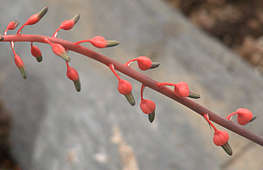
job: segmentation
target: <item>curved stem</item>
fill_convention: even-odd
[[[138,81],[142,83],[146,86],[174,100],[184,105],[190,109],[201,115],[204,113],[208,114],[210,120],[238,134],[262,146],[263,146],[263,138],[245,129],[241,126],[231,121],[227,120],[211,111],[205,107],[187,98],[176,96],[172,90],[166,87],[162,87],[158,86],[158,82],[143,74],[125,65],[118,62],[113,59],[97,53],[83,46],[77,45],[72,42],[56,38],[51,38],[46,36],[38,35],[27,35],[21,34],[23,35],[10,35],[4,36],[4,38],[1,42],[19,41],[22,42],[34,42],[49,43],[44,39],[48,39],[54,43],[58,43],[62,45],[67,49],[89,57],[98,61],[108,66],[113,63],[115,69]]]
[[[235,116],[233,115],[238,114],[238,112],[232,112],[234,113],[230,113],[226,118],[228,120],[230,120],[232,116]]]
[[[205,119],[214,130],[215,131],[217,131],[217,128],[213,125],[215,124],[211,124],[213,123],[209,120],[209,118],[207,114],[204,114],[203,116]]]
[[[90,44],[91,40],[80,40],[82,41],[78,41],[73,44],[78,45],[82,43],[89,42]]]
[[[20,33],[25,26],[25,24],[24,24],[18,29],[17,34],[20,35],[22,33]]]
[[[118,80],[122,80],[121,79],[115,70],[114,65],[112,64],[109,65],[110,70],[111,70]]]
[[[59,26],[53,34],[52,37],[57,37],[57,35],[61,28]]]
[[[135,59],[132,59],[125,63],[126,66],[128,66],[135,61],[139,60],[137,58],[133,58]]]
[[[145,99],[143,97],[144,86],[145,87],[143,83],[141,86],[141,100]]]

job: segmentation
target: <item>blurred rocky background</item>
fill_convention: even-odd
[[[235,154],[231,157],[227,156],[222,149],[212,145],[212,132],[205,121],[187,108],[149,89],[145,89],[145,97],[155,101],[157,105],[157,117],[153,124],[148,123],[146,116],[138,108],[140,84],[124,75],[120,75],[133,84],[137,105],[132,108],[127,102],[117,91],[117,80],[105,66],[86,57],[70,52],[72,64],[79,72],[83,90],[79,93],[75,92],[72,82],[66,78],[66,70],[64,62],[53,54],[49,46],[45,44],[37,44],[41,49],[44,58],[43,63],[37,63],[30,53],[29,43],[16,43],[16,51],[23,58],[28,76],[28,80],[23,80],[13,62],[12,55],[7,43],[1,43],[0,50],[0,97],[2,102],[0,111],[1,151],[0,156],[1,168],[29,170],[68,170],[72,169],[79,170],[87,169],[98,170],[205,170],[245,170],[249,169],[260,170],[263,166],[262,157],[263,151],[262,147],[230,132],[230,143]],[[101,35],[109,39],[119,40],[121,44],[117,47],[105,49],[93,49],[124,63],[129,59],[141,55],[149,56],[153,60],[161,63],[160,68],[144,73],[159,81],[168,81],[173,82],[186,81],[194,91],[198,91],[201,95],[201,99],[196,101],[223,116],[239,107],[246,107],[250,109],[257,115],[258,119],[245,127],[259,135],[263,134],[262,119],[263,80],[262,75],[219,41],[192,25],[183,13],[189,16],[199,16],[191,14],[198,9],[191,6],[191,10],[185,8],[175,9],[173,5],[162,0],[61,0],[1,0],[0,30],[4,30],[8,22],[15,19],[22,23],[30,16],[45,6],[49,6],[49,12],[38,24],[24,29],[23,33],[51,35],[63,20],[68,19],[79,13],[81,17],[79,22],[73,30],[60,32],[58,37],[73,41],[90,38],[96,35]],[[240,52],[245,40],[254,47],[253,43],[260,44],[254,34],[247,37],[237,31],[249,25],[241,25],[233,32],[235,36],[228,33],[221,33],[219,37],[230,47]],[[211,6],[219,10],[215,19],[209,19],[210,15],[195,19],[189,17],[197,23],[202,23],[198,20],[207,20],[206,27],[211,29],[216,28],[220,18],[228,18],[228,12],[224,12],[223,8],[228,2],[196,1],[197,6]],[[179,6],[188,1],[176,1]],[[227,24],[225,30],[233,28]],[[252,6],[244,5],[244,10]],[[237,39],[221,38],[225,36]],[[231,5],[235,1],[228,1]]]

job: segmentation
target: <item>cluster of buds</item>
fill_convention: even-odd
[[[32,25],[36,23],[47,13],[48,9],[49,8],[45,7],[39,12],[33,15],[21,26],[17,32],[17,35],[21,34],[22,29],[27,25]],[[24,79],[26,79],[26,73],[24,67],[24,63],[20,56],[17,55],[14,48],[15,48],[14,42],[12,41],[11,40],[10,44],[12,52],[13,52],[14,58],[15,63],[21,74]],[[36,46],[31,43],[31,54],[36,58],[38,62],[41,62],[42,60],[42,55],[40,49]],[[10,30],[15,30],[19,24],[17,21],[10,21],[5,30],[4,35],[7,35],[7,32]]]
[[[206,119],[210,126],[212,126],[214,130],[214,134],[213,141],[215,145],[220,146],[225,150],[227,154],[232,155],[232,150],[228,142],[229,138],[229,136],[227,132],[225,131],[221,131],[216,128],[211,122],[207,114],[205,114],[202,116]],[[245,108],[239,108],[234,112],[229,114],[226,118],[228,120],[229,120],[235,115],[237,115],[237,122],[241,125],[245,125],[252,121],[256,119],[256,117],[254,117],[252,112],[249,110]]]
[[[221,146],[227,154],[231,156],[232,154],[232,150],[228,142],[229,138],[229,136],[227,132],[225,131],[218,130],[209,119],[208,115],[207,114],[203,114],[203,116],[205,119],[214,130],[214,134],[213,141],[216,146]]]
[[[132,105],[136,105],[135,104],[134,96],[132,94],[132,85],[126,80],[121,79],[114,69],[114,65],[110,63],[109,67],[119,81],[118,87],[118,91],[127,98],[128,102]],[[154,102],[150,100],[146,99],[143,98],[144,85],[142,83],[141,90],[141,98],[140,107],[143,112],[144,113],[148,115],[148,118],[151,123],[154,121],[155,115],[155,110],[156,106]],[[159,64],[157,63],[153,63],[150,58],[149,58],[145,56],[141,56],[136,58],[135,58],[128,61],[125,65],[128,66],[133,62],[137,61],[138,65],[139,68],[144,71],[146,70],[155,68],[159,66]]]

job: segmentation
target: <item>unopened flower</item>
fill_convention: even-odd
[[[218,130],[209,119],[208,115],[206,114],[203,115],[203,116],[209,124],[214,130],[214,132],[213,143],[218,146],[221,146],[228,155],[232,155],[232,150],[228,142],[229,138],[229,136],[227,132],[225,131]]]
[[[42,55],[40,49],[36,46],[32,44],[34,43],[31,43],[31,52],[32,56],[34,56],[38,62],[41,62],[42,60]]]
[[[76,69],[70,66],[69,65],[67,62],[67,77],[71,80],[73,81],[75,88],[78,92],[81,90],[81,86],[78,71],[77,73]]]
[[[41,9],[41,11],[35,14],[34,14],[30,17],[29,18],[25,23],[24,25],[32,25],[36,23],[47,13],[48,9],[48,7],[43,7],[45,8]]]
[[[131,83],[128,82],[128,81],[121,79],[120,78],[118,85],[118,90],[121,94],[125,96],[128,101],[131,105],[135,105],[135,101],[132,93],[132,87]]]
[[[141,98],[140,107],[143,112],[144,113],[148,115],[148,118],[151,123],[154,121],[155,115],[155,110],[156,106],[154,102],[148,99],[144,99],[143,94],[145,86],[142,83],[141,90]]]
[[[61,29],[65,30],[69,30],[73,28],[76,23],[77,23],[80,18],[80,17],[79,13],[78,15],[75,15],[72,19],[63,21],[60,26]]]
[[[26,79],[27,78],[26,75],[24,68],[24,63],[22,59],[16,54],[14,56],[14,60],[16,65],[20,72],[23,78]]]
[[[237,115],[237,120],[240,125],[245,125],[250,122],[256,119],[256,117],[253,117],[253,113],[249,110],[245,108],[240,108],[236,110],[237,111],[230,114],[225,118],[229,120],[230,120],[232,116]]]
[[[153,63],[150,58],[149,58],[145,56],[140,56],[138,57],[130,60],[125,64],[128,65],[133,62],[137,61],[138,66],[140,69],[144,71],[149,69],[153,69],[159,66],[161,64],[157,63]]]
[[[64,47],[61,45],[56,43],[52,43],[50,44],[52,48],[52,50],[56,55],[61,57],[62,58],[66,61],[70,61],[70,57],[68,56],[66,51]]]
[[[112,40],[106,40],[104,37],[100,36],[96,36],[88,41],[94,46],[98,48],[112,47],[118,45],[119,43],[118,41]]]
[[[9,23],[6,29],[8,30],[12,30],[16,29],[16,28],[19,24],[20,23],[16,21],[13,21],[9,22]]]

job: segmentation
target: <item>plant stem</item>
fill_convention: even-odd
[[[190,109],[201,115],[208,114],[210,120],[238,134],[262,146],[263,146],[263,138],[245,129],[239,125],[222,117],[218,115],[201,105],[187,98],[176,96],[172,90],[166,87],[159,87],[158,82],[143,74],[125,65],[118,62],[113,59],[100,54],[93,51],[83,46],[76,45],[72,42],[56,38],[48,37],[40,35],[29,35],[20,34],[16,35],[8,35],[4,36],[2,42],[12,42],[10,41],[19,42],[35,42],[48,43],[44,40],[47,38],[54,43],[58,43],[62,45],[67,49],[81,54],[87,56],[100,62],[108,66],[113,63],[115,69],[140,82],[146,86],[184,105]]]

